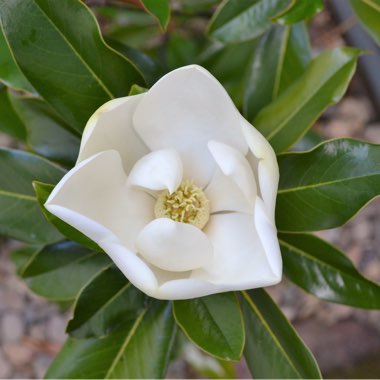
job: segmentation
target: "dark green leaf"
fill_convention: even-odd
[[[164,378],[169,359],[175,331],[175,326],[171,304],[167,302],[152,301],[151,305],[141,313],[137,319],[126,322],[123,328],[102,339],[79,339],[69,338],[49,369],[45,378],[57,379],[70,378],[86,379],[91,378],[97,379],[120,378],[130,379],[147,378]]]
[[[336,248],[324,241],[312,235],[302,234],[280,234],[279,236],[284,264],[284,273],[290,280],[307,291],[322,299],[332,302],[340,303],[352,306],[373,309],[380,309],[380,286],[364,278],[355,268],[348,258],[347,258]]]
[[[310,63],[306,70],[293,85],[286,90],[274,101],[262,110],[254,120],[255,127],[262,132],[272,145],[276,152],[282,152],[298,141],[305,133],[322,112],[330,105],[338,102],[344,94],[355,71],[359,50],[350,48],[338,48],[331,51],[324,52]]]
[[[91,251],[79,245],[68,241],[62,242],[47,246],[38,251],[23,270],[22,275],[30,289],[39,295],[48,299],[56,301],[67,301],[74,300],[85,284],[95,275],[104,268],[110,265],[110,260],[107,255]]]
[[[101,105],[112,98],[127,95],[132,84],[144,84],[142,77],[134,66],[125,58],[107,46],[102,39],[98,26],[94,17],[87,7],[80,0],[62,0],[58,1],[42,0],[0,0],[0,16],[5,35],[17,62],[24,74],[33,86],[70,126],[81,132],[92,113]]]
[[[177,322],[189,339],[206,352],[223,360],[240,360],[244,346],[244,327],[240,308],[234,293],[223,293],[195,299],[176,301],[174,303],[174,315]]]
[[[35,197],[32,185],[32,180],[39,180],[56,184],[66,172],[59,167],[44,159],[32,154],[20,151],[8,149],[0,149],[0,230],[0,234],[6,235],[16,239],[36,244],[42,244],[54,242],[62,239],[62,235],[50,224],[46,220],[41,210]]]
[[[152,16],[156,18],[159,23],[162,30],[166,30],[168,24],[170,19],[170,1],[168,0],[140,0],[144,7]]]
[[[93,241],[70,225],[66,223],[49,212],[44,206],[44,205],[55,186],[53,185],[42,183],[34,180],[33,185],[37,198],[39,204],[44,214],[48,221],[54,225],[65,237],[87,247],[88,248],[102,253],[102,249]]]
[[[116,267],[110,267],[99,273],[81,292],[75,306],[73,319],[68,323],[67,332],[72,336],[78,338],[84,338],[103,337],[110,334],[113,330],[123,325],[126,321],[137,318],[138,316],[146,306],[146,296],[130,284],[123,274]]]
[[[211,44],[199,57],[197,63],[208,69],[222,84],[232,98],[235,105],[240,109],[243,101],[244,88],[247,82],[249,65],[255,53],[255,51],[257,40],[251,41],[224,46],[224,45],[218,42]],[[234,57],[233,61],[230,57]]]
[[[26,136],[26,131],[25,127],[14,109],[10,103],[9,94],[6,88],[0,85],[0,131],[12,137],[20,140],[25,142]]]
[[[253,377],[256,378],[267,378],[274,379],[278,378],[303,379],[307,379],[322,378],[314,357],[285,317],[280,310],[264,290],[259,289],[242,292],[242,306],[246,327],[246,342],[244,354],[247,363]]]
[[[277,14],[289,4],[290,0],[227,0],[222,3],[220,7],[216,12],[210,22],[208,30],[209,35],[213,38],[223,42],[233,43],[245,41],[256,38],[270,28],[271,24],[271,18]]]
[[[12,251],[11,255],[11,259],[16,268],[17,274],[20,276],[22,276],[26,268],[29,264],[42,248],[42,246],[27,245]]]
[[[281,24],[293,24],[310,18],[323,10],[324,6],[323,0],[292,0],[288,7],[279,14],[274,17],[273,20]]]
[[[3,33],[0,22],[0,81],[7,85],[9,87],[30,92],[34,92],[33,88],[24,76],[17,66],[15,62],[6,40]]]
[[[310,60],[311,55],[307,32],[305,25],[301,23],[286,27],[278,26],[273,27],[261,37],[252,60],[249,65],[249,70],[245,88],[243,110],[246,117],[251,121],[261,109],[269,103],[294,82],[295,82],[304,71]]]
[[[289,153],[280,155],[278,159],[280,170],[280,179],[276,210],[276,223],[279,230],[296,232],[309,231],[315,231],[332,228],[342,225],[352,217],[373,198],[380,194],[380,146],[350,139],[338,139],[323,143],[310,152]]]
[[[380,44],[380,0],[350,0],[351,5],[359,19],[362,24],[374,39],[379,46]]]
[[[31,149],[37,153],[50,159],[72,166],[74,165],[78,155],[80,142],[79,138],[68,131],[69,128],[56,112],[42,100],[37,98],[19,97],[11,94],[10,99],[12,104],[26,128],[27,132],[27,142]]]

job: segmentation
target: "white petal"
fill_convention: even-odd
[[[213,213],[223,211],[233,211],[253,214],[253,209],[252,202],[249,202],[241,190],[231,178],[223,174],[219,168],[217,168],[211,181],[204,191],[207,198],[210,202],[210,212]]]
[[[156,298],[174,300],[188,299],[206,296],[212,294],[223,291],[221,288],[207,281],[189,278],[190,279],[181,279],[177,280],[169,281],[165,283],[159,287],[158,292]]]
[[[257,169],[258,177],[258,186],[260,189],[260,194],[264,201],[268,215],[274,223],[275,204],[279,179],[279,170],[275,152],[267,140],[250,124],[243,118],[241,117],[242,130],[252,154],[259,160]]]
[[[124,172],[120,156],[118,152],[110,150],[100,153],[82,162],[65,175],[49,197],[45,205],[48,210],[98,243],[106,239],[118,239],[133,250],[136,236],[144,226],[154,218],[153,210],[155,201],[152,197],[141,191],[129,188],[126,184],[126,176]]]
[[[136,161],[149,152],[149,150],[136,132],[133,126],[133,115],[137,106],[143,98],[144,94],[132,96],[115,99],[108,102],[101,106],[90,118],[85,128],[83,133],[79,155],[77,163],[78,163],[101,151],[113,149],[118,151],[122,158],[125,172],[128,173]]]
[[[184,172],[187,178],[194,180],[198,186],[205,186],[210,179],[215,166],[207,147],[207,142],[212,139],[227,143],[245,155],[247,151],[247,144],[242,135],[240,125],[240,115],[227,93],[218,81],[206,70],[199,66],[191,65],[170,72],[156,83],[145,95],[135,111],[134,122],[136,130],[143,140],[151,150],[170,148],[176,148],[181,155],[184,166]]]
[[[121,244],[111,241],[103,241],[100,245],[103,250],[109,255],[112,260],[133,285],[147,294],[154,297],[158,290],[158,285],[157,280],[153,272],[144,261]]]
[[[173,149],[165,149],[152,152],[143,157],[135,164],[130,173],[128,179],[129,184],[153,190],[161,190],[168,189],[170,193],[174,192],[180,184],[182,180],[183,170],[181,158],[177,151]]]
[[[225,144],[214,141],[210,141],[208,146],[214,158],[224,175],[228,176],[237,185],[252,207],[253,208],[257,192],[256,183],[254,175],[251,166],[243,155],[235,149]]]
[[[179,223],[167,218],[159,218],[148,224],[141,232],[137,238],[136,246],[139,252],[148,262],[164,270],[175,271],[187,271],[207,265],[211,260],[213,255],[212,251],[212,247],[206,235],[199,229],[189,224]]]
[[[209,222],[204,230],[212,243],[214,248],[214,256],[213,261],[207,268],[193,271],[191,278],[203,279],[215,284],[225,291],[230,290],[241,290],[272,285],[279,282],[281,274],[272,270],[272,264],[276,261],[272,258],[280,255],[279,248],[269,254],[273,256],[269,261],[268,256],[267,248],[278,247],[277,236],[268,234],[267,238],[272,240],[269,245],[269,239],[264,247],[256,229],[254,216],[240,213],[230,213],[228,214],[222,214],[212,215]]]

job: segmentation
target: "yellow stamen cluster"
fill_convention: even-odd
[[[171,195],[166,189],[160,194],[155,205],[155,216],[158,218],[166,217],[178,222],[189,223],[201,229],[207,224],[210,214],[210,208],[209,201],[206,197],[202,189],[194,185],[193,181],[185,180],[180,185]]]

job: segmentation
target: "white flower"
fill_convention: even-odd
[[[275,284],[281,280],[282,263],[274,220],[274,212],[279,173],[275,154],[266,139],[242,117],[221,85],[209,72],[199,66],[191,65],[171,72],[158,81],[147,93],[111,100],[98,109],[85,126],[77,165],[57,185],[45,205],[48,210],[92,239],[107,253],[132,284],[150,296],[161,299],[186,299],[220,292],[253,288]]]

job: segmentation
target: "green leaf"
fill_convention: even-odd
[[[155,300],[141,313],[137,319],[126,322],[124,327],[102,339],[79,339],[69,338],[47,372],[46,378],[51,379],[75,378],[80,379],[97,378],[101,379],[118,378],[164,378],[168,363],[175,334],[175,325],[172,310],[171,303]]]
[[[112,266],[101,271],[80,293],[75,306],[73,319],[68,323],[67,332],[72,336],[78,338],[84,338],[103,337],[110,334],[113,330],[123,325],[126,321],[137,318],[138,316],[146,306],[146,296],[132,285],[116,267]]]
[[[44,244],[54,242],[62,239],[62,235],[45,219],[34,195],[34,191],[32,185],[32,180],[39,180],[53,183],[57,183],[65,173],[63,169],[44,159],[32,154],[15,150],[0,148],[0,155],[0,234],[4,235],[27,242],[37,244]]]
[[[54,215],[49,212],[44,206],[44,205],[55,186],[50,184],[42,183],[37,181],[33,181],[33,187],[35,191],[37,198],[39,204],[47,220],[55,226],[63,235],[69,239],[97,252],[103,252],[103,250],[93,241],[70,225],[66,223]]]
[[[298,141],[311,126],[318,117],[329,105],[337,103],[344,94],[355,71],[357,59],[361,51],[351,48],[338,48],[333,50],[324,52],[310,63],[306,70],[293,85],[286,90],[274,101],[262,110],[254,120],[254,125],[270,142],[276,152],[282,152]]]
[[[42,246],[34,245],[26,245],[12,251],[11,255],[11,259],[16,268],[17,274],[22,277],[23,274],[26,268],[35,255],[43,248]]]
[[[80,0],[63,0],[59,1],[39,0],[0,0],[0,16],[4,32],[17,63],[24,74],[34,87],[68,124],[78,131],[82,131],[87,120],[98,107],[112,98],[127,95],[132,84],[144,84],[144,81],[135,67],[124,57],[107,46],[102,38],[95,18],[88,8]]]
[[[28,264],[23,270],[22,276],[30,289],[39,295],[50,300],[59,301],[71,301],[75,299],[82,288],[95,275],[104,268],[110,265],[110,260],[106,254],[94,252],[72,242],[64,241],[55,244],[46,246],[36,252],[30,260]]]
[[[374,39],[379,46],[380,44],[380,0],[350,0],[350,4],[364,27]]]
[[[210,354],[218,358],[225,360],[240,360],[244,346],[244,329],[241,311],[235,293],[222,293],[205,297],[187,300],[174,301],[174,315],[177,322],[189,339],[200,348]]]
[[[37,153],[47,158],[70,166],[74,165],[78,155],[80,142],[79,138],[68,131],[70,128],[66,124],[47,103],[40,99],[28,97],[19,97],[11,94],[10,99],[12,104],[26,128],[27,132],[27,142],[31,149]]]
[[[208,33],[214,39],[224,42],[233,43],[245,41],[256,38],[270,28],[271,24],[271,18],[277,14],[288,5],[290,0],[228,0],[223,2],[214,15],[209,24]]]
[[[198,58],[197,63],[208,69],[222,84],[232,98],[235,105],[239,108],[241,108],[243,101],[244,88],[247,82],[249,65],[254,55],[257,42],[257,40],[253,40],[251,41],[223,46],[225,45],[218,42],[211,44]],[[230,57],[234,57],[233,61]]]
[[[279,236],[284,266],[284,273],[290,280],[305,290],[326,301],[340,303],[356,307],[372,309],[380,309],[380,286],[366,279],[357,271],[349,259],[345,257],[343,253],[336,248],[324,241],[312,235],[304,234],[280,234]]]
[[[277,306],[265,291],[261,289],[242,292],[242,306],[246,327],[246,342],[244,355],[248,366],[254,378],[272,378],[307,379],[322,378],[314,357]]]
[[[7,86],[18,90],[22,90],[30,92],[36,92],[19,69],[16,64],[13,57],[3,33],[2,28],[0,22],[0,81],[4,83]]]
[[[151,14],[154,18],[156,18],[159,23],[162,30],[163,31],[165,31],[168,25],[170,18],[170,1],[168,0],[140,0],[146,11]]]
[[[130,96],[137,95],[144,93],[148,91],[148,89],[140,86],[138,85],[133,85],[128,95]]]
[[[295,82],[304,71],[311,58],[311,55],[307,31],[303,23],[285,27],[279,26],[273,27],[261,37],[252,60],[249,65],[249,70],[245,88],[243,110],[246,117],[251,120],[255,117],[260,110],[274,99],[294,82]]]
[[[281,24],[292,24],[308,19],[312,17],[323,10],[324,4],[322,0],[292,0],[288,7],[273,18],[273,20]]]
[[[9,98],[9,94],[6,88],[0,85],[0,131],[14,138],[22,141],[26,141],[26,131],[25,127],[16,112],[12,106]]]
[[[325,142],[308,152],[290,153],[279,155],[278,160],[280,171],[280,179],[276,210],[276,223],[279,231],[290,232],[315,231],[337,227],[345,223],[373,198],[380,194],[380,146],[350,139],[338,139]]]

